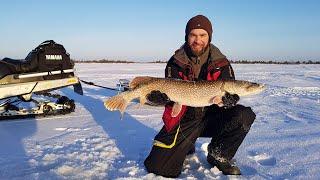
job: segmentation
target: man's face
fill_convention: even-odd
[[[198,56],[202,54],[203,54],[207,47],[209,43],[209,37],[208,32],[202,29],[194,29],[189,33],[188,38],[188,44],[190,47],[194,55]]]

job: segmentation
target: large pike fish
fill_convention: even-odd
[[[180,112],[182,105],[190,106],[195,107],[200,107],[209,106],[214,104],[214,97],[222,97],[227,92],[231,94],[236,94],[240,96],[245,96],[250,95],[257,94],[264,90],[265,86],[261,84],[254,83],[246,81],[234,80],[203,81],[187,81],[175,79],[159,78],[144,76],[134,78],[129,84],[130,90],[121,93],[117,95],[110,98],[104,102],[106,108],[111,111],[119,110],[123,114],[128,104],[133,100],[139,98],[141,104],[145,104],[147,102],[146,95],[153,91],[159,91],[166,94],[171,101],[175,102],[173,108],[172,116],[176,116]]]

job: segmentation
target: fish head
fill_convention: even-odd
[[[266,88],[265,85],[257,83],[255,83],[247,81],[227,81],[226,83],[225,81],[224,89],[225,91],[230,93],[232,94],[236,94],[240,96],[245,96],[257,94],[261,93]]]

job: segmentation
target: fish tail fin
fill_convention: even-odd
[[[107,100],[104,102],[104,106],[110,111],[112,111],[119,110],[121,113],[122,116],[125,110],[128,105],[129,101],[128,101],[123,97],[125,96],[119,95],[112,97]]]
[[[130,83],[129,86],[132,90],[133,89],[142,84],[146,84],[154,80],[155,78],[147,76],[137,76],[139,77],[135,77]]]

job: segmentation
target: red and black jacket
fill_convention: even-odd
[[[206,80],[231,79],[235,79],[233,70],[227,58],[222,54],[218,48],[211,44],[210,46],[209,55],[207,62],[201,68],[199,76],[195,78],[193,67],[191,63],[184,47],[185,45],[182,48],[178,49],[168,62],[165,71],[165,78],[171,78],[187,80],[195,81],[200,80]],[[198,119],[199,114],[192,112],[197,110],[195,109],[197,108],[184,106],[178,116],[174,117],[171,116],[172,109],[172,105],[166,105],[162,118],[166,128],[167,132],[169,132],[176,127],[179,123],[185,116],[187,114],[195,117],[186,117],[192,121]]]

